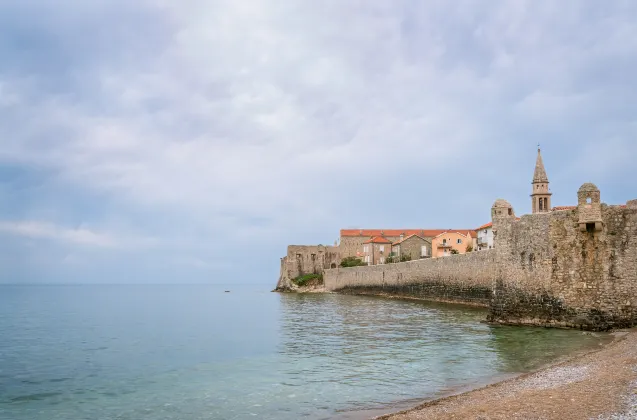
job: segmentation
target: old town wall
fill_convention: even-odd
[[[296,245],[288,245],[287,255],[281,259],[281,263],[280,276],[275,290],[291,290],[295,288],[292,284],[292,280],[302,275],[309,274],[322,274],[325,269],[333,267],[337,267],[340,263],[340,253],[338,247],[318,245],[314,246]]]
[[[637,325],[637,209],[630,201],[627,206],[613,206],[601,205],[602,228],[596,231],[594,226],[583,232],[580,228],[580,209],[524,216],[518,221],[510,219],[494,220],[498,273],[489,317],[491,321],[512,324],[528,324],[602,330]]]
[[[429,258],[400,263],[358,267],[329,269],[324,272],[325,288],[329,291],[338,291],[342,293],[386,295],[408,297],[439,301],[463,303],[484,306],[489,306],[496,273],[495,252],[492,250],[434,259]]]
[[[365,267],[326,269],[324,276],[326,289],[346,293],[389,295],[490,306],[490,313],[488,319],[493,322],[508,324],[521,324],[603,330],[637,325],[637,200],[631,200],[624,206],[599,205],[601,223],[581,224],[589,218],[590,210],[585,203],[574,209],[522,216],[519,220],[507,207],[494,207],[492,212],[495,249],[447,257]]]

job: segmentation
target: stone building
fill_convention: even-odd
[[[339,249],[343,258],[348,256],[359,257],[364,256],[363,247],[365,242],[375,237],[384,237],[392,243],[397,243],[409,236],[416,235],[431,243],[434,237],[446,232],[457,232],[465,234],[469,231],[472,238],[476,236],[475,231],[468,229],[341,229],[340,236]],[[433,252],[428,255],[434,255]]]
[[[549,189],[549,182],[543,162],[540,149],[538,147],[538,151],[532,183],[532,191],[531,195],[532,203],[532,213],[545,213],[550,211],[551,207],[551,196],[552,194]]]
[[[397,242],[392,245],[392,254],[399,260],[402,258],[407,257],[412,260],[431,257],[431,240],[426,239],[416,234],[412,234]]]
[[[369,265],[384,264],[386,259],[392,253],[392,242],[386,238],[380,236],[376,236],[363,243],[363,261]]]
[[[316,246],[294,245],[289,245],[287,251],[287,255],[281,259],[280,275],[277,284],[277,290],[290,290],[295,288],[291,281],[300,276],[308,274],[322,274],[325,269],[336,268],[340,263],[341,259],[338,247],[318,245]]]

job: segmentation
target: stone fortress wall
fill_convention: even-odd
[[[599,191],[593,184],[584,184],[578,193],[578,207],[571,210],[543,212],[522,216],[518,221],[511,206],[505,200],[497,200],[492,209],[494,249],[434,259],[366,267],[326,269],[324,275],[326,289],[345,293],[382,294],[483,305],[490,308],[489,321],[507,324],[525,324],[600,330],[637,325],[637,200],[630,201],[624,206],[609,206],[601,203]]]
[[[433,300],[446,302],[465,303],[488,307],[491,299],[493,285],[496,279],[495,250],[453,255],[446,257],[422,259],[400,263],[387,264],[349,268],[327,269],[324,274],[325,287],[329,291],[337,291],[344,293],[400,296]]]
[[[340,263],[341,259],[340,253],[338,247],[318,245],[314,246],[296,245],[289,245],[287,251],[287,255],[281,259],[281,265],[280,276],[277,285],[277,290],[291,290],[296,287],[290,281],[302,275],[311,274],[321,274],[327,269],[338,267]]]

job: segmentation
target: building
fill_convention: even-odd
[[[481,250],[492,249],[494,245],[493,236],[492,221],[483,225],[476,229],[477,238],[476,245],[476,250]]]
[[[532,214],[541,213],[546,213],[550,212],[551,206],[551,196],[552,194],[549,189],[549,182],[543,162],[540,149],[538,146],[538,151],[532,184],[532,191],[531,195],[532,203]]]
[[[418,259],[431,257],[431,240],[426,239],[416,234],[412,234],[400,240],[392,245],[392,254],[399,260],[406,257],[410,260],[414,260]]]
[[[432,256],[433,258],[448,256],[454,254],[463,254],[473,249],[473,236],[475,236],[475,231],[466,231],[464,234],[456,231],[445,231],[432,239]]]
[[[416,235],[431,243],[433,238],[445,232],[459,232],[466,234],[469,230],[475,238],[475,231],[467,229],[341,229],[340,233],[339,248],[342,258],[349,257],[358,257],[360,258],[364,256],[363,248],[366,242],[375,237],[384,237],[392,243],[397,243],[409,236]],[[433,256],[433,252],[430,246],[432,252],[428,255]]]
[[[392,242],[385,238],[380,236],[376,236],[363,243],[363,261],[370,265],[384,264],[386,259],[392,253]]]

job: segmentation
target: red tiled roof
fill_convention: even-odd
[[[414,236],[424,240],[420,235],[413,234],[408,236],[403,238],[403,239],[393,243],[392,245],[397,245],[405,241],[410,238],[414,237]]]
[[[477,228],[476,231],[479,230],[485,229],[491,227],[492,227],[492,222],[488,222],[490,223],[487,223]]]
[[[413,234],[423,237],[434,237],[445,232],[455,232],[462,233],[464,236],[468,231],[472,237],[476,236],[475,231],[471,229],[390,229],[386,230],[382,229],[340,229],[340,237],[374,237],[378,236],[393,237],[398,237],[402,234],[406,236],[415,235]]]
[[[391,244],[391,241],[390,241],[385,238],[380,236],[376,236],[367,241],[363,242],[366,244],[370,243],[383,244]]]
[[[469,236],[472,238],[476,238],[478,234],[474,231],[462,232],[464,231],[458,231],[448,230],[450,231],[445,230],[435,237],[436,238],[441,236],[444,234],[450,234],[455,233],[453,234],[458,234],[465,237]]]

